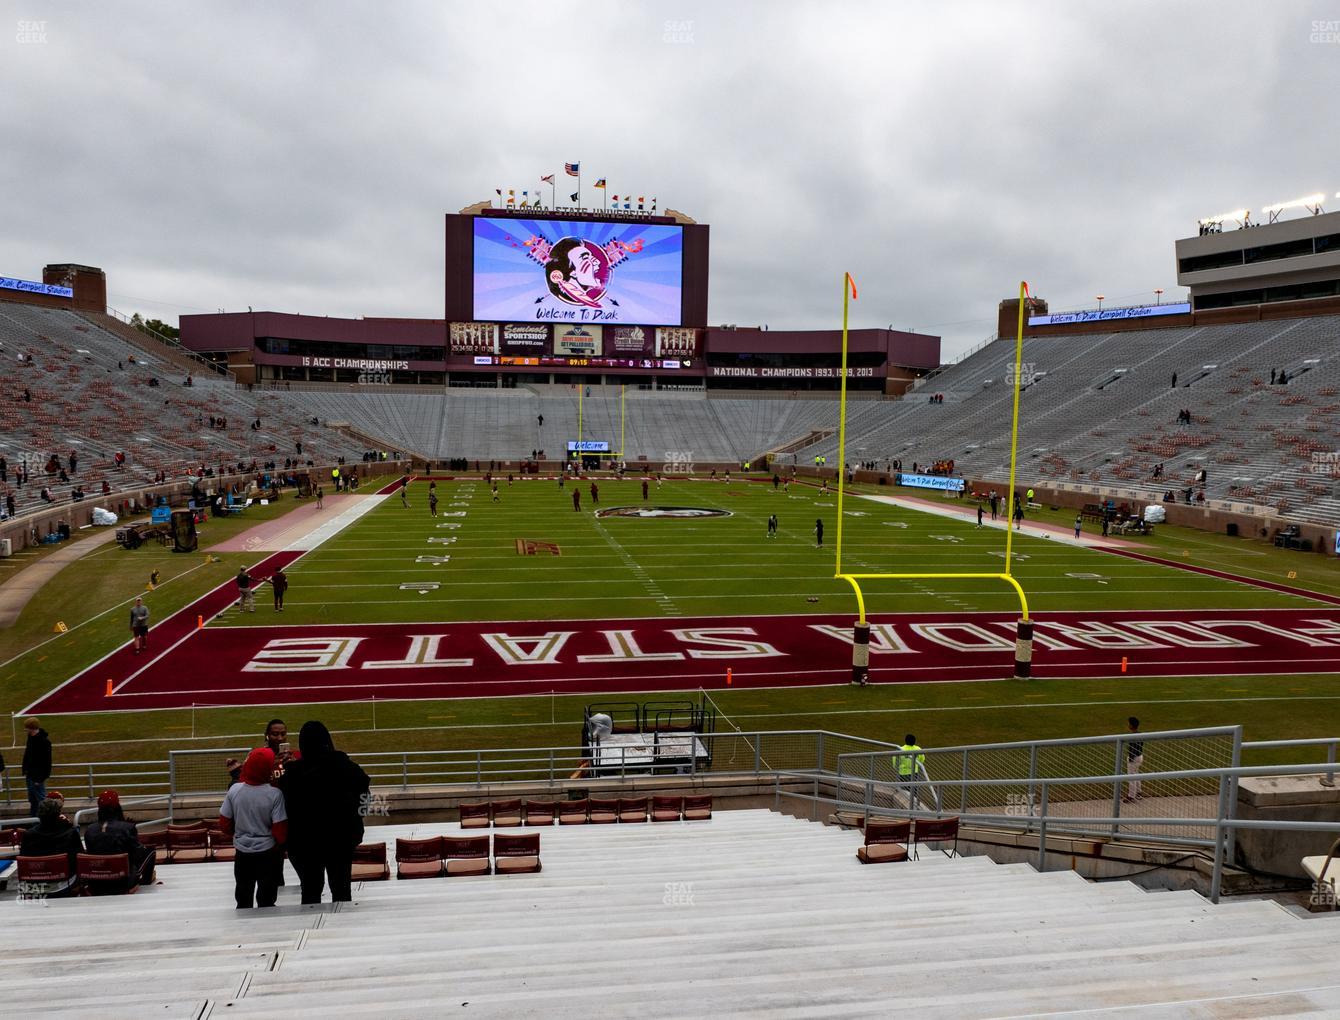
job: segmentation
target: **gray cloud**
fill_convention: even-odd
[[[1159,286],[1175,293],[1172,240],[1191,232],[1197,215],[1340,188],[1328,108],[1340,90],[1340,46],[1311,42],[1312,20],[1328,17],[1324,4],[1069,2],[915,4],[838,2],[636,3],[113,3],[20,0],[0,23],[0,86],[6,96],[0,175],[12,200],[0,242],[0,274],[33,277],[45,261],[81,261],[106,268],[115,306],[171,317],[182,311],[253,307],[336,315],[442,315],[442,215],[509,187],[538,189],[540,175],[580,158],[586,184],[604,175],[612,192],[643,194],[713,225],[711,321],[811,327],[835,324],[845,268],[862,284],[854,321],[943,332],[948,353],[977,342],[994,328],[996,302],[1025,278],[1056,307],[1142,299]],[[19,21],[44,21],[44,41],[20,41]]]

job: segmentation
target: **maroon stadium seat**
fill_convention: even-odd
[[[497,874],[511,874],[537,872],[541,871],[540,854],[540,834],[505,834],[495,833],[493,837],[493,850]]]
[[[376,881],[390,879],[390,869],[388,864],[386,842],[372,844],[362,844],[355,849],[351,876],[353,881]]]
[[[686,821],[711,819],[712,813],[712,797],[708,795],[685,796],[683,806],[683,816]]]
[[[466,837],[441,837],[442,849],[441,854],[445,864],[445,873],[450,876],[489,874],[491,870],[489,862],[490,839],[487,835]]]
[[[617,823],[619,816],[619,801],[615,799],[601,799],[591,798],[589,820],[593,824],[602,824]]]
[[[441,877],[444,873],[442,854],[441,837],[431,837],[427,839],[415,840],[397,839],[395,855],[397,866],[397,879],[407,879]]]
[[[139,876],[131,871],[129,857],[126,853],[103,855],[80,853],[77,858],[77,875],[83,889],[93,895],[108,895],[132,893],[138,888]]]
[[[639,798],[620,798],[618,810],[620,823],[638,823],[647,821],[648,807],[648,798],[643,797]]]
[[[871,819],[865,824],[865,842],[857,851],[857,858],[865,864],[907,861],[908,857],[907,843],[911,832],[911,822],[906,820],[898,821],[879,821]]]
[[[679,821],[682,815],[684,798],[677,796],[654,796],[652,799],[651,822],[668,822]]]
[[[585,799],[563,801],[559,802],[559,825],[586,824],[589,820],[589,801]]]
[[[551,826],[555,824],[558,806],[554,801],[527,801],[525,807],[525,826]]]
[[[491,823],[490,803],[486,802],[460,804],[460,822],[462,828],[474,828],[489,827]]]
[[[520,799],[496,801],[490,803],[491,812],[494,827],[510,827],[522,825],[522,803]]]
[[[210,860],[208,831],[203,822],[198,825],[182,826],[169,825],[167,831],[167,863],[192,863]]]
[[[950,857],[957,855],[957,842],[960,818],[955,816],[941,819],[919,819],[915,822],[913,849],[914,857],[917,856],[917,849],[920,844],[950,843],[950,850],[945,850],[943,846],[934,847]]]

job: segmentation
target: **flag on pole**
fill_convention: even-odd
[[[596,181],[593,186],[595,188],[602,189],[606,189],[606,179],[602,178]]]
[[[579,193],[575,192],[571,194],[570,198],[575,204],[579,199]]]
[[[657,198],[653,196],[652,205],[652,210],[656,212],[657,206]]]
[[[540,178],[543,183],[554,184],[554,177],[553,173],[548,175],[545,175]]]
[[[612,201],[617,204],[619,200],[619,196],[616,194],[612,196]]]
[[[579,163],[565,163],[565,173],[569,176],[573,176],[575,177],[580,176]]]
[[[852,300],[857,300],[857,288],[854,279],[850,273],[845,273],[846,282],[850,290]]]
[[[515,196],[515,190],[513,189],[508,189],[508,195],[511,196]]]
[[[502,195],[502,190],[499,188],[495,188],[496,194],[501,197]]]

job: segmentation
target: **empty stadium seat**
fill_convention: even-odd
[[[181,826],[169,825],[166,832],[167,863],[173,864],[202,862],[210,859],[209,840],[209,833],[203,822],[197,825]]]
[[[557,803],[550,801],[527,801],[525,805],[525,826],[551,826],[555,824],[558,807]]]
[[[863,845],[857,849],[857,857],[864,864],[908,861],[907,844],[910,836],[911,828],[911,821],[879,821],[871,819],[864,826],[865,841]]]
[[[386,843],[361,844],[355,849],[351,874],[352,882],[389,880],[390,874]]]
[[[451,876],[490,874],[490,838],[486,835],[466,837],[441,836],[441,853],[445,866],[445,874]]]
[[[950,843],[950,848],[946,851],[943,846],[933,847],[950,857],[957,855],[957,842],[960,819],[957,816],[937,819],[916,819],[913,835],[913,855],[917,857],[917,847],[922,844]]]
[[[442,857],[441,837],[436,836],[425,839],[407,839],[397,838],[395,854],[397,869],[397,879],[434,878],[444,874],[444,863]]]
[[[684,798],[680,796],[667,796],[660,795],[652,797],[651,822],[672,822],[681,820]]]
[[[619,801],[615,799],[601,799],[591,798],[590,803],[589,820],[591,824],[605,824],[616,823],[619,819]]]
[[[619,823],[633,823],[646,822],[648,815],[648,798],[642,797],[640,798],[620,798],[618,804]]]
[[[475,828],[488,828],[491,823],[490,802],[476,802],[460,804],[460,821],[461,827],[466,829]]]
[[[494,833],[493,838],[493,852],[497,874],[511,874],[541,871],[540,854],[540,833],[522,834],[508,834]]]
[[[712,818],[712,797],[708,795],[696,795],[694,796],[685,796],[683,804],[683,817],[685,821],[706,820]]]
[[[590,803],[588,799],[582,799],[563,801],[559,802],[559,825],[582,824],[587,824],[589,820],[589,809]]]
[[[490,803],[490,809],[494,826],[512,827],[522,825],[522,802],[519,798],[514,800],[494,801]]]

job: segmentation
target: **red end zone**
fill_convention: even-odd
[[[480,623],[238,627],[195,629],[195,617],[178,614],[150,632],[158,651],[147,662],[124,647],[24,710],[47,713],[343,701],[373,698],[416,699],[570,693],[614,693],[725,687],[728,667],[735,687],[774,687],[846,683],[850,676],[852,616],[838,615]],[[1034,676],[1043,679],[1120,676],[1123,656],[1134,676],[1340,672],[1340,609],[1321,607],[1315,610],[1188,611],[1054,613],[1035,618]],[[1013,674],[1015,615],[993,613],[922,613],[872,616],[871,682],[881,683],[1002,679]],[[225,586],[189,610],[209,617],[232,600]],[[252,573],[266,574],[291,554],[277,554]],[[110,677],[115,693],[104,695]]]

